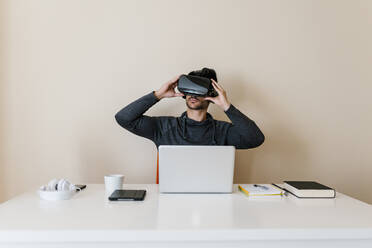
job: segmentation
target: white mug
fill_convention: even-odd
[[[110,194],[116,190],[118,189],[122,189],[123,188],[124,176],[120,174],[111,174],[113,175],[108,175],[104,176],[105,187],[106,193]]]

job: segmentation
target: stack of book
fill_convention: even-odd
[[[276,196],[280,195],[291,194],[299,198],[335,198],[336,192],[334,189],[314,181],[284,181],[281,186],[274,184],[242,184],[238,185],[239,190],[248,196]]]

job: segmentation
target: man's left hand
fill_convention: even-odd
[[[230,102],[228,101],[226,92],[215,80],[211,79],[213,87],[217,91],[218,95],[219,96],[213,97],[205,97],[204,100],[209,100],[211,101],[220,107],[225,111],[229,109],[230,105]]]

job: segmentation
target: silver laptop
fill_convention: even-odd
[[[233,181],[235,158],[235,146],[195,146],[161,145],[159,148],[159,189],[160,193],[231,193],[233,188]]]

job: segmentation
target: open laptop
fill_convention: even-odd
[[[233,188],[233,181],[235,158],[235,146],[207,146],[165,145],[159,145],[159,189],[160,193],[231,193]]]

